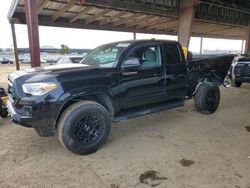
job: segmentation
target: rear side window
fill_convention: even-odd
[[[170,65],[180,64],[181,63],[181,59],[179,50],[178,46],[174,43],[170,43],[168,44],[164,44],[164,47],[167,60],[167,64]]]

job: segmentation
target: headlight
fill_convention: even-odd
[[[39,83],[31,83],[23,84],[22,86],[24,93],[30,94],[36,96],[40,96],[45,94],[53,90],[57,87],[57,84],[56,84],[52,82],[43,82]]]

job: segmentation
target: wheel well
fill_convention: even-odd
[[[87,95],[73,98],[69,100],[64,104],[63,105],[60,110],[57,116],[56,121],[56,127],[57,129],[57,124],[63,112],[71,105],[77,102],[84,100],[89,100],[94,101],[102,105],[107,109],[111,116],[115,115],[114,114],[114,110],[112,102],[109,96],[105,94],[90,94],[92,95]]]

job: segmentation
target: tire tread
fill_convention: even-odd
[[[205,83],[201,83],[198,87],[196,91],[194,101],[195,107],[197,111],[204,114],[207,114],[214,113],[209,111],[204,103],[206,95],[205,95],[211,87],[214,87],[212,83],[206,82],[207,83],[203,82]],[[219,93],[220,95],[219,89],[220,88],[217,88]],[[216,109],[218,107],[217,105]]]
[[[102,110],[106,111],[107,114],[109,114],[109,113],[105,107],[98,103],[94,101],[84,100],[85,101],[81,101],[74,103],[67,108],[62,114],[58,123],[58,137],[59,141],[63,146],[64,148],[68,149],[63,140],[64,135],[63,130],[65,120],[66,120],[73,111],[82,106],[95,105],[101,108],[102,108]],[[111,121],[109,118],[109,123]],[[108,116],[109,117],[110,119],[110,116]]]

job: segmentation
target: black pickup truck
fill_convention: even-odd
[[[120,121],[172,108],[183,106],[185,100],[194,98],[196,109],[202,113],[212,113],[217,109],[220,99],[220,95],[219,86],[223,84],[229,68],[234,57],[232,55],[203,59],[187,62],[186,63],[182,48],[178,42],[161,40],[141,40],[137,41],[125,41],[108,44],[99,47],[90,52],[79,64],[70,64],[49,66],[14,72],[8,76],[9,84],[8,91],[10,99],[8,103],[8,108],[14,122],[26,127],[33,127],[40,136],[49,136],[54,135],[57,129],[59,139],[63,146],[74,153],[81,154],[87,154],[96,151],[105,141],[109,134],[111,126],[111,121]]]
[[[229,72],[229,76],[230,82],[233,87],[239,87],[243,84],[241,83],[250,83],[250,54],[245,54],[241,59],[240,57],[237,61],[233,62]]]

